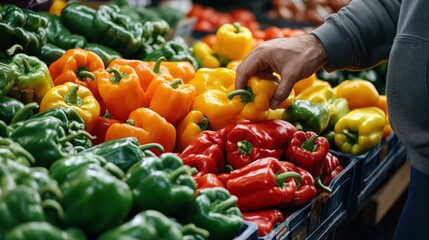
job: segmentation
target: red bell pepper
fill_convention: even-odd
[[[179,155],[182,159],[186,159],[189,155],[201,154],[205,155],[213,159],[216,164],[218,172],[211,172],[216,174],[219,172],[223,171],[225,163],[224,156],[223,152],[225,147],[225,138],[220,132],[210,130],[206,130],[199,133],[193,141]]]
[[[210,173],[214,174],[218,174],[218,169],[215,161],[211,156],[203,154],[191,154],[186,156],[182,157],[183,163],[184,164],[194,168],[198,171],[193,177],[196,180]]]
[[[117,123],[123,123],[123,121],[116,119],[111,118],[111,116],[108,112],[107,110],[106,110],[104,115],[99,116],[94,127],[94,128],[91,133],[93,135],[97,137],[91,142],[95,145],[99,144],[105,141],[105,136],[108,129],[112,124]]]
[[[297,187],[300,183],[301,177],[298,173],[289,171],[281,165],[278,159],[271,157],[265,157],[257,160],[241,168],[235,170],[229,173],[226,183],[227,190],[233,195],[238,197],[237,205],[243,212],[284,205],[292,201]]]
[[[333,178],[339,174],[344,168],[341,164],[339,160],[336,156],[329,152],[328,152],[325,158],[324,163],[323,172],[321,176],[321,179],[324,185],[329,185]]]
[[[235,169],[245,166],[258,159],[268,157],[273,157],[279,159],[281,159],[288,144],[296,130],[296,128],[289,122],[281,120],[263,120],[265,121],[237,123],[227,134],[226,137],[226,158],[228,163]]]
[[[242,213],[243,217],[244,220],[250,222],[255,223],[258,227],[258,235],[259,237],[263,237],[265,236],[273,230],[276,226],[284,221],[284,217],[281,211],[274,209],[269,209],[265,210],[256,211],[248,212],[244,212]]]
[[[216,175],[212,173],[208,173],[196,179],[197,189],[195,195],[199,195],[198,194],[201,189],[208,188],[220,187],[225,188],[225,187],[223,184]]]

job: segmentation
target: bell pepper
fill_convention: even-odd
[[[93,23],[95,14],[96,14],[96,10],[90,7],[79,2],[73,2],[68,4],[62,9],[61,14],[61,21],[72,33],[83,36],[90,42],[97,42],[98,38],[105,35],[99,35],[95,34],[93,27]]]
[[[284,218],[282,212],[276,209],[268,209],[264,210],[244,212],[243,213],[243,219],[248,222],[255,223],[258,227],[258,237],[263,237],[273,231],[276,226],[284,221]]]
[[[99,116],[95,125],[91,133],[93,135],[96,137],[92,142],[95,145],[102,144],[105,140],[105,136],[108,129],[113,123],[123,123],[123,121],[117,119],[113,119],[106,109],[105,114]]]
[[[54,14],[60,17],[62,9],[69,3],[65,0],[53,0],[51,7],[49,8],[49,12],[50,14]]]
[[[163,149],[161,145],[153,143],[143,144],[145,145],[139,145],[136,138],[130,137],[122,138],[108,141],[84,150],[83,152],[84,154],[88,153],[97,155],[101,156],[106,159],[106,161],[113,163],[125,172],[134,164],[142,159],[145,155],[144,151],[151,148],[156,148],[159,152],[163,152]]]
[[[329,150],[329,143],[327,139],[323,137],[319,136],[313,132],[309,131],[306,132],[302,131],[297,131],[293,136],[287,148],[285,155],[285,159],[308,171],[318,183],[319,179],[323,172],[323,166],[325,158]],[[325,191],[330,192],[332,191],[328,188],[326,188]]]
[[[27,9],[23,9],[13,4],[5,4],[0,7],[1,16],[0,16],[2,20],[0,24],[0,32],[2,33],[0,37],[1,46],[1,50],[5,50],[10,55],[15,55],[16,50],[29,52],[37,50],[47,42],[46,32],[46,28],[48,24],[48,18],[38,15],[34,11]]]
[[[44,96],[40,105],[39,111],[42,112],[47,110],[51,108],[59,107],[66,108],[73,108],[82,119],[85,123],[85,130],[90,133],[94,127],[97,120],[100,114],[100,106],[98,102],[95,98],[91,91],[87,88],[76,84],[71,82],[67,82],[65,83],[54,87],[50,89]]]
[[[296,97],[297,100],[307,100],[314,103],[323,103],[325,104],[331,102],[336,98],[334,90],[328,84],[326,85],[316,85],[308,87],[300,92]]]
[[[292,105],[287,108],[283,115],[283,119],[290,122],[296,126],[298,130],[312,131],[318,134],[327,128],[329,121],[329,111],[326,105],[321,103],[313,103],[307,100],[296,100]]]
[[[225,162],[224,158],[225,140],[225,136],[221,132],[217,131],[205,130],[198,134],[191,142],[179,155],[186,164],[189,157],[194,158],[193,155],[204,155],[208,157],[207,159],[203,157],[198,157],[207,162],[211,160],[215,162],[215,168],[209,168],[214,171],[202,171],[205,172],[211,172],[216,174],[224,170]],[[197,170],[203,170],[202,168]]]
[[[337,156],[334,155],[330,152],[328,152],[325,158],[323,167],[323,171],[321,177],[322,182],[326,187],[344,168],[339,160]]]
[[[202,68],[216,68],[221,67],[221,64],[219,60],[214,56],[214,52],[212,48],[207,44],[205,42],[199,41],[194,44],[192,49],[193,49],[192,53],[196,56],[197,60],[199,60]]]
[[[188,83],[195,87],[196,91],[196,95],[199,95],[209,89],[215,89],[219,90],[223,92],[227,92],[234,84],[235,80],[235,71],[225,68],[217,68],[213,69],[209,68],[201,68],[196,71],[194,78]]]
[[[4,240],[21,240],[36,239],[55,240],[62,239],[81,240],[85,240],[87,239],[83,232],[76,228],[72,228],[63,230],[58,227],[47,222],[27,222],[29,223],[24,223],[17,226],[11,230],[4,236]]]
[[[242,61],[243,60],[233,60],[235,61],[230,61],[226,67],[226,68],[236,71],[237,68]]]
[[[65,54],[65,50],[54,45],[49,43],[46,43],[46,44],[36,51],[31,54],[36,57],[42,61],[48,66],[52,64],[52,63],[56,61],[60,58]]]
[[[294,84],[293,89],[296,95],[298,95],[303,91],[308,88],[311,87],[317,78],[316,74],[312,74],[310,77],[303,79],[299,81]]]
[[[54,116],[47,116],[43,117],[40,117],[13,124],[9,126],[11,128],[9,137],[14,141],[18,143],[31,154],[32,154],[36,161],[35,166],[41,166],[48,167],[59,158],[67,156],[67,155],[76,153],[76,150],[71,142],[75,138],[83,135],[90,138],[90,135],[85,131],[80,130],[66,135],[62,126],[62,121]]]
[[[334,88],[335,93],[337,97],[341,97],[346,98],[349,104],[349,108],[352,110],[356,108],[359,108],[376,106],[379,98],[379,94],[377,90],[374,85],[370,82],[362,79],[355,79],[351,80],[346,80],[342,82]]]
[[[189,146],[193,139],[195,139],[198,134],[206,130],[210,130],[210,122],[201,112],[196,110],[191,110],[176,126],[176,137],[175,152],[182,152],[185,148]]]
[[[145,61],[154,61],[160,57],[164,57],[170,62],[181,62],[186,61],[190,63],[191,63],[195,70],[199,68],[198,62],[192,54],[192,48],[189,48],[185,42],[177,40],[171,40],[163,44],[163,45],[160,49],[153,52],[144,58]]]
[[[123,222],[132,208],[133,199],[132,192],[126,183],[121,180],[123,173],[120,169],[106,161],[103,157],[91,154],[81,154],[79,155],[71,155],[57,160],[49,169],[50,176],[57,181],[63,195],[59,202],[65,211],[61,221],[66,227],[73,226],[80,228],[88,234],[99,234]]]
[[[185,223],[192,223],[201,228],[208,230],[210,234],[207,240],[224,239],[233,239],[244,225],[244,221],[240,210],[237,206],[237,197],[231,195],[225,188],[217,187],[213,188],[201,189],[197,196],[194,199],[187,210],[187,212],[181,221]]]
[[[131,112],[140,107],[146,107],[148,103],[145,92],[143,90],[140,85],[139,78],[133,68],[125,65],[119,65],[115,68],[109,68],[106,70],[100,72],[97,79],[97,82],[101,97],[112,117],[121,120],[126,120]]]
[[[138,108],[130,113],[128,120],[124,123],[115,123],[110,126],[106,133],[105,141],[126,137],[134,137],[138,139],[139,144],[154,143],[158,143],[162,145],[165,152],[171,152],[174,147],[176,139],[176,131],[174,125],[168,122],[156,112],[148,108]],[[159,154],[159,151],[154,150],[155,154]]]
[[[225,187],[216,174],[211,173],[207,173],[198,178],[196,178],[196,182],[197,186],[196,194],[198,194],[200,190],[207,188],[211,188],[220,187],[225,188]]]
[[[7,124],[8,125],[10,124],[13,118],[17,113],[20,110],[24,108],[24,104],[20,101],[14,98],[13,98],[6,96],[0,99],[0,120]]]
[[[190,225],[182,226],[167,216],[155,210],[148,210],[137,213],[133,218],[121,225],[111,229],[102,234],[97,240],[124,239],[136,239],[144,236],[145,239],[167,239],[171,240],[194,239],[200,239],[191,237],[189,238],[186,237],[187,233],[192,232],[198,232],[204,240],[208,235],[208,232],[203,229],[195,227],[195,225]]]
[[[329,117],[328,128],[333,128],[340,118],[347,114],[350,110],[348,106],[348,102],[347,99],[343,98],[335,98],[334,100],[326,104],[328,108],[329,112]]]
[[[189,112],[193,101],[195,96],[195,89],[193,85],[188,84],[184,84],[181,79],[175,79],[171,82],[161,76],[157,76],[157,77],[153,79],[146,91],[146,94],[149,101],[148,107],[153,110],[159,114],[166,119],[169,123],[175,124],[182,120]]]
[[[114,60],[118,58],[121,58],[122,56],[120,53],[113,49],[100,44],[94,43],[88,43],[82,48],[88,51],[91,51],[97,54],[102,60],[105,66],[107,66]]]
[[[197,110],[201,112],[209,119],[211,126],[212,130],[218,130],[228,125],[236,123],[241,119],[240,113],[244,106],[239,99],[235,99],[229,100],[227,97],[227,93],[220,90],[214,89],[209,89],[195,97],[190,110]]]
[[[54,85],[53,81],[46,64],[35,57],[21,53],[15,55],[12,59],[10,65],[14,70],[17,74],[17,78],[15,82],[14,86],[10,92],[11,97],[13,95],[13,91],[17,91],[25,95],[30,93],[32,97],[34,102],[40,103],[40,102],[44,96]],[[28,88],[29,92],[24,91]]]
[[[10,66],[6,64],[0,63],[0,80],[1,78],[0,87],[0,100],[7,95],[14,85],[16,80],[17,74],[14,69]]]
[[[245,212],[250,211],[269,208],[287,204],[292,201],[296,190],[300,183],[302,177],[297,173],[292,171],[288,171],[280,162],[277,158],[271,157],[263,157],[265,158],[260,158],[249,164],[230,172],[225,185],[227,190],[233,195],[239,198],[237,204],[241,211]]]
[[[385,114],[386,118],[386,122],[383,133],[383,138],[386,138],[391,135],[392,131],[392,129],[389,120],[389,116],[387,106],[387,100],[386,95],[379,95],[379,100],[375,107],[382,109]]]
[[[198,172],[193,175],[193,179],[198,179],[206,175],[207,174],[218,174],[219,171],[215,161],[213,157],[207,154],[191,154],[184,157],[182,157],[182,158],[184,164],[193,168]],[[212,149],[208,150],[209,152],[213,151]]]
[[[98,88],[97,81],[97,77],[100,72],[104,70],[104,64],[102,60],[98,55],[93,52],[78,48],[67,50],[63,56],[49,66],[49,71],[56,86],[63,84],[67,82],[72,82],[76,84],[84,86],[90,89],[92,93],[96,99],[100,99],[100,94]]]
[[[9,159],[26,166],[29,167],[29,166],[34,164],[36,162],[35,161],[34,157],[19,144],[15,142],[8,138],[4,138],[0,137],[0,153],[3,158]],[[1,174],[0,177],[1,179]]]
[[[341,151],[341,152],[354,155],[358,155],[375,146],[382,140],[386,119],[384,112],[379,107],[367,107],[365,108],[360,108],[354,109],[340,119],[335,126],[335,142]]]
[[[261,158],[268,157],[272,157],[280,159],[283,155],[286,147],[297,129],[291,123],[281,120],[266,120],[266,121],[238,123],[230,130],[226,137],[226,157],[227,161],[233,168],[237,169],[245,166]]]
[[[166,68],[173,78],[178,78],[182,79],[184,83],[189,83],[189,81],[193,79],[196,71],[195,67],[189,62],[187,61],[176,61],[174,62],[170,61],[166,61],[161,64]],[[149,61],[149,66],[151,66],[155,63]]]
[[[252,121],[258,121],[267,120],[269,116],[270,100],[274,94],[278,84],[276,82],[259,78],[259,77],[254,76],[249,79],[247,89],[242,89],[234,90],[228,93],[228,98],[231,99],[236,96],[240,96],[240,101],[245,105],[240,115],[245,119]],[[279,108],[285,108],[289,102],[289,98],[280,104]]]
[[[216,32],[216,41],[214,47],[215,53],[219,55],[227,58],[231,60],[243,60],[250,52],[252,48],[252,41],[253,39],[251,31],[247,27],[242,26],[238,23],[231,24],[227,23],[220,26]]]

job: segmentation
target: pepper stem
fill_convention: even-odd
[[[240,32],[240,30],[241,24],[238,22],[234,22],[233,25],[235,27],[235,31],[233,32],[238,33]]]
[[[232,196],[226,199],[227,200],[220,201],[214,204],[214,206],[212,206],[212,212],[218,212],[222,213],[226,211],[228,209],[232,207],[235,207],[237,203],[238,198],[236,196]]]
[[[322,190],[323,191],[328,193],[332,193],[332,189],[327,186],[324,185],[321,180],[320,177],[317,177],[314,181],[315,187],[316,187]]]
[[[310,152],[314,152],[317,148],[317,144],[316,146],[314,142],[315,140],[318,136],[316,134],[312,134],[312,136],[305,141],[303,143],[301,146],[302,149],[307,151]]]
[[[276,174],[276,185],[281,187],[282,186],[283,186],[285,181],[291,178],[294,178],[296,182],[297,185],[300,185],[302,178],[300,174],[296,172],[290,171],[289,172],[279,173],[281,174]]]
[[[78,68],[76,72],[76,76],[79,80],[84,81],[88,78],[92,79],[90,80],[95,80],[95,75],[85,67],[82,67]]]
[[[53,184],[49,184],[44,186],[40,189],[38,191],[41,197],[42,196],[48,195],[47,198],[51,198],[51,196],[55,197],[55,199],[61,199],[62,195],[61,191],[59,190],[58,186],[57,186]]]
[[[172,82],[168,83],[173,89],[177,89],[180,84],[184,84],[183,83],[182,79],[178,78],[180,79],[177,79]]]
[[[185,225],[180,228],[181,233],[185,236],[188,235],[193,235],[197,234],[201,236],[205,239],[207,239],[210,233],[206,229],[200,228],[198,228],[195,224],[191,223],[186,225]]]
[[[176,180],[177,178],[183,174],[187,174],[191,175],[190,168],[190,167],[186,165],[183,165],[169,173],[169,180],[172,182]]]
[[[34,108],[35,109],[39,107],[39,104],[35,102],[33,102],[27,104],[15,114],[11,121],[10,125],[15,123],[18,122],[26,120],[33,115]]]
[[[241,141],[237,142],[237,147],[239,152],[244,155],[247,156],[251,154],[252,148],[253,147],[252,143],[251,143],[246,140]]]
[[[346,141],[352,144],[353,145],[358,143],[358,134],[355,132],[345,129],[344,128],[343,133],[347,138],[346,137]]]
[[[108,110],[106,108],[106,110],[102,117],[104,118],[111,119],[112,117]]]
[[[125,73],[121,73],[118,69],[114,68],[108,68],[106,71],[109,73],[113,73],[113,75],[111,79],[111,81],[115,84],[119,84],[119,83],[122,79],[126,77],[126,74]]]
[[[209,130],[210,128],[210,123],[208,118],[206,117],[205,117],[196,125],[198,125],[201,131]]]
[[[0,137],[0,145],[3,146],[7,146],[15,155],[19,155],[23,157],[27,160],[32,164],[36,163],[35,162],[35,160],[33,156],[19,144],[15,142],[8,138],[4,138]]]
[[[59,219],[63,219],[64,213],[63,209],[60,204],[56,201],[51,199],[46,199],[41,202],[42,209],[43,208],[46,212],[46,209],[52,209],[54,210],[56,215],[58,218]]]
[[[161,63],[164,61],[168,61],[167,60],[163,55],[162,57],[160,57],[157,59],[153,68],[153,72],[156,74],[160,74],[161,73],[160,70]]]
[[[64,99],[67,104],[72,106],[76,106],[80,107],[82,104],[82,100],[78,95],[79,85],[75,84],[71,87],[71,88],[69,92],[68,93],[64,95]]]
[[[69,141],[77,137],[82,136],[83,136],[90,139],[94,140],[95,138],[95,136],[93,136],[89,133],[84,130],[79,130],[63,137],[59,138],[57,138],[57,142],[61,144],[62,143]]]
[[[21,61],[22,64],[24,69],[24,73],[28,74],[31,70],[31,67],[27,59],[23,58]]]
[[[157,143],[147,143],[149,144],[144,144],[139,146],[139,147],[141,151],[145,151],[153,148],[157,149],[160,152],[164,152],[164,149],[162,145]]]
[[[126,119],[126,124],[128,124],[134,126],[135,125],[135,121],[132,119],[128,119],[127,121]]]
[[[251,89],[252,88],[247,88],[249,89],[240,89],[232,91],[227,94],[228,99],[230,100],[234,97],[238,95],[240,96],[240,98],[241,102],[245,104],[254,101],[255,95]]]
[[[118,178],[119,179],[123,179],[124,175],[124,172],[118,167],[114,164],[110,162],[106,162],[106,164],[102,167],[105,169],[114,176]]]
[[[16,51],[23,51],[24,49],[22,45],[18,44],[14,44],[14,45],[9,48],[10,49],[5,50],[6,54],[10,56],[14,55]]]

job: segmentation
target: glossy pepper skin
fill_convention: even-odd
[[[201,228],[208,230],[210,234],[207,239],[231,239],[236,236],[244,224],[244,221],[240,210],[237,206],[237,197],[233,196],[224,188],[217,187],[215,188],[210,188],[202,189],[194,199],[187,210],[187,213],[181,221],[185,223],[192,223]]]
[[[83,120],[85,124],[85,129],[87,132],[91,132],[95,125],[96,121],[100,114],[100,106],[98,102],[90,90],[84,86],[80,86],[74,83],[70,82],[66,82],[66,83],[56,86],[50,89],[45,95],[40,105],[39,111],[43,112],[51,108],[55,108],[59,107],[64,108],[73,108],[77,113]]]
[[[10,65],[14,70],[17,74],[17,78],[14,86],[12,91],[23,92],[28,89],[32,97],[32,101],[40,103],[45,94],[55,85],[46,64],[37,58],[32,56],[27,55],[23,53],[19,53],[14,56]]]
[[[197,60],[199,60],[200,64],[202,68],[217,68],[221,67],[221,63],[220,62],[215,56],[214,50],[207,44],[207,43],[200,41],[193,45],[193,49],[192,53],[195,55]]]
[[[346,98],[349,104],[349,108],[352,110],[356,108],[360,108],[376,106],[380,95],[374,85],[370,82],[366,80],[360,79],[354,79],[352,80],[346,80],[342,82],[334,88],[335,93],[337,97],[341,97]]]
[[[105,66],[107,66],[114,60],[118,58],[121,58],[122,56],[120,53],[113,49],[97,43],[88,43],[82,47],[86,50],[89,51],[91,51],[97,54],[102,60]]]
[[[63,195],[59,202],[65,211],[61,221],[64,226],[77,226],[88,234],[99,234],[123,222],[132,208],[133,200],[132,193],[127,184],[119,179],[124,175],[121,170],[100,156],[89,154],[82,154],[80,155],[71,155],[57,160],[49,169],[51,177],[57,181]]]
[[[283,205],[290,203],[301,180],[301,176],[297,172],[290,171],[282,165],[278,159],[273,157],[264,157],[266,158],[261,158],[245,166],[230,172],[227,178],[226,184],[226,189],[233,195],[238,196],[238,206],[243,212],[273,207]],[[266,196],[263,198],[260,196]]]
[[[193,85],[188,84],[184,84],[181,79],[175,79],[171,82],[161,76],[157,76],[159,77],[154,78],[146,90],[146,94],[149,102],[148,106],[163,117],[169,122],[174,125],[183,119],[189,112],[193,101],[195,97],[195,89]]]
[[[171,152],[174,147],[176,139],[176,131],[174,125],[168,122],[156,112],[148,108],[139,108],[130,113],[128,120],[124,123],[115,123],[110,126],[106,133],[105,141],[126,137],[134,137],[138,140],[139,144],[158,143],[162,145],[165,152]],[[155,154],[160,154],[159,151],[155,150]]]
[[[97,145],[102,143],[105,142],[105,136],[108,129],[113,123],[123,123],[123,121],[116,119],[112,118],[110,114],[109,115],[107,109],[105,114],[99,116],[93,130],[92,130],[91,134],[95,136],[95,139],[92,140],[93,145]]]
[[[129,17],[121,13],[119,7],[115,5],[102,5],[97,10],[94,16],[93,27],[93,32],[87,33],[88,34],[97,34],[99,37],[97,42],[101,44],[117,50],[122,55],[127,58],[131,56],[138,51],[142,43],[143,25],[139,22],[132,21]]]
[[[34,56],[38,58],[42,61],[49,66],[50,65],[54,62],[60,58],[65,54],[65,50],[54,45],[49,43],[47,43],[44,45],[39,49],[33,53]]]
[[[0,63],[0,100],[7,95],[14,85],[16,80],[17,74],[14,69],[10,66],[6,64]]]
[[[282,120],[265,120],[267,121],[251,122],[245,122],[236,124],[229,132],[226,136],[226,161],[235,169],[243,167],[258,159],[266,157],[272,157],[280,159],[283,155],[285,151],[285,148],[289,143],[297,129],[290,123]]]
[[[199,95],[209,89],[215,89],[219,90],[223,92],[227,92],[234,84],[235,80],[235,71],[225,68],[213,68],[215,69],[207,68],[201,68],[196,71],[194,78],[188,83],[195,87],[196,91],[196,95]]]
[[[14,98],[13,98],[6,96],[0,99],[0,120],[4,121],[8,126],[17,112],[23,108],[24,108],[24,104],[20,101]]]
[[[210,123],[208,119],[201,112],[196,110],[191,110],[176,126],[176,136],[175,152],[182,152],[185,148],[189,146],[189,145],[196,136],[203,131],[210,130]]]
[[[301,91],[297,96],[296,94],[296,99],[302,100],[306,100],[315,103],[328,103],[332,101],[336,98],[335,92],[329,84],[317,84],[310,86]]]
[[[93,27],[93,23],[96,10],[90,7],[78,2],[73,2],[64,7],[61,12],[61,20],[68,30],[69,29],[72,33],[83,36],[90,42],[97,42],[99,35],[94,34]]]
[[[367,150],[377,145],[382,140],[386,119],[384,112],[379,107],[366,107],[352,110],[340,119],[335,126],[335,143],[341,151],[348,154],[357,155],[364,153]]]
[[[241,26],[239,23],[229,24],[230,23],[221,25],[216,32],[216,41],[214,47],[214,51],[219,55],[227,58],[231,60],[241,60],[245,58],[252,49],[252,41],[253,39],[252,34],[248,28]]]
[[[58,227],[47,222],[29,222],[27,223],[21,224],[14,228],[10,231],[4,236],[4,240],[34,240],[38,239],[51,240],[85,240],[87,239],[84,233],[78,229],[74,228],[63,230]]]
[[[200,190],[207,188],[209,188],[220,187],[225,188],[225,187],[216,174],[210,173],[208,173],[196,179],[197,189],[196,194],[198,194]]]
[[[328,128],[333,128],[340,118],[347,114],[350,110],[348,106],[348,102],[347,99],[343,98],[336,98],[331,102],[327,103],[327,105],[329,112],[329,117]]]
[[[296,126],[298,130],[308,131],[312,131],[318,134],[327,128],[329,121],[329,111],[326,105],[321,103],[313,103],[307,100],[296,100],[292,105],[287,108],[283,115],[283,119],[290,122]]]
[[[34,157],[19,144],[15,142],[8,138],[4,138],[0,137],[0,156],[3,158],[12,160],[18,163],[28,167],[33,164],[35,163],[35,161]]]
[[[160,57],[164,56],[168,61],[173,62],[181,62],[186,61],[190,63],[191,63],[195,70],[199,68],[198,63],[194,56],[192,54],[192,50],[184,43],[180,41],[176,40],[171,40],[167,42],[166,42],[160,49],[153,52],[144,58],[145,61],[154,61]]]
[[[147,97],[140,85],[139,78],[133,68],[125,65],[120,65],[115,68],[109,68],[105,71],[101,71],[97,80],[100,93],[102,99],[105,104],[107,109],[114,119],[115,118],[124,121],[127,119],[131,112],[140,107],[147,107]]]
[[[48,18],[38,15],[33,11],[28,9],[24,9],[12,4],[5,4],[0,7],[0,12],[2,21],[0,24],[0,33],[1,31],[0,41],[2,44],[1,48],[6,51],[9,55],[14,55],[16,50],[25,51],[34,51],[38,49],[47,42],[46,32],[46,28],[48,25]]]
[[[192,172],[190,167],[183,164],[182,160],[177,155],[170,153],[164,153],[157,157],[151,157],[145,158],[134,165],[128,170],[124,180],[130,187],[133,191],[134,197],[134,209],[137,211],[149,210],[150,209],[159,211],[169,216],[178,216],[183,213],[183,209],[191,202],[196,190],[195,182],[192,177]]]
[[[330,152],[328,152],[324,161],[324,166],[322,176],[321,174],[322,183],[327,186],[344,168],[339,160],[337,156],[334,155]]]
[[[247,212],[243,212],[243,219],[246,221],[254,223],[258,226],[258,235],[259,237],[263,237],[270,233],[276,226],[277,225],[283,222],[284,220],[283,214],[279,210],[275,209],[266,209],[268,210],[251,211]]]
[[[168,70],[168,71],[174,79],[175,78],[181,78],[184,83],[188,83],[194,78],[196,70],[195,68],[190,62],[186,61],[174,61],[176,62],[168,61],[162,61],[162,67],[163,67]],[[155,68],[156,61],[154,62],[147,62],[151,68]]]

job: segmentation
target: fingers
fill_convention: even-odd
[[[296,81],[299,81],[298,76],[295,71],[290,71],[281,75],[281,80],[270,102],[270,107],[271,109],[275,109],[286,99],[287,99],[291,92]]]
[[[252,57],[253,53],[252,51],[240,64],[237,68],[236,71],[235,89],[243,89],[247,87],[247,85],[248,79],[256,73],[259,67],[259,62],[262,61],[262,58],[254,57]]]

